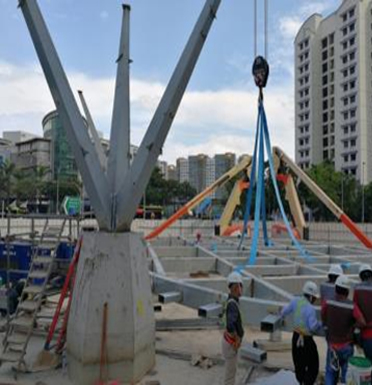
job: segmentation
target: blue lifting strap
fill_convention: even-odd
[[[289,235],[294,245],[302,256],[306,259],[312,259],[311,257],[294,236],[291,226],[286,215],[280,195],[278,185],[277,183],[275,170],[272,156],[271,151],[271,146],[270,139],[265,111],[262,104],[262,109],[263,129],[265,138],[266,150],[267,150],[270,169],[270,173],[274,188],[276,197],[280,210],[282,216]]]

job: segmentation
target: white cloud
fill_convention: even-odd
[[[303,22],[299,16],[288,16],[281,18],[279,21],[279,29],[282,36],[287,39],[294,39],[294,38]]]
[[[186,92],[163,150],[164,158],[173,163],[177,157],[203,152],[209,154],[231,151],[239,154],[252,152],[257,112],[257,90],[253,85],[248,89],[225,89],[214,91],[192,91]],[[42,135],[41,121],[44,115],[55,107],[40,67],[32,66],[16,66],[0,61],[0,131],[21,129]],[[293,96],[292,83],[281,87],[269,89],[265,101],[273,144],[281,146],[292,155],[294,126],[293,117]],[[104,132],[108,138],[112,111],[112,102],[114,90],[114,78],[92,78],[80,73],[68,73],[73,90],[82,89],[98,129]],[[139,144],[150,122],[165,88],[163,84],[142,79],[131,79],[131,103],[132,143]]]

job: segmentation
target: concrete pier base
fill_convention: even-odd
[[[145,245],[138,234],[132,233],[110,234],[112,233],[84,233],[83,241],[72,300],[67,333],[67,362],[70,379],[77,385],[91,385],[96,383],[100,377],[101,348],[104,306],[107,302],[107,337],[106,341],[107,363],[103,369],[103,380],[118,380],[124,384],[131,384],[140,380],[155,364],[155,324]]]

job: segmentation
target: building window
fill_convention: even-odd
[[[334,33],[333,33],[329,35],[329,43],[332,44],[334,43]]]
[[[351,125],[350,128],[351,132],[355,132],[356,130],[356,124],[355,123]]]
[[[345,107],[348,103],[348,99],[346,98],[344,98],[343,103]]]
[[[349,57],[350,61],[355,59],[355,52],[353,52],[349,54]]]
[[[331,123],[330,126],[330,132],[333,133],[334,133],[334,129],[335,127],[334,123]]]
[[[330,95],[334,95],[334,85],[331,85],[330,88]]]
[[[322,54],[322,59],[323,61],[327,60],[328,56],[328,51],[324,51]]]
[[[348,155],[345,155],[344,158],[344,162],[347,163],[348,161]]]
[[[328,126],[326,125],[324,126],[323,127],[323,135],[329,134],[328,133]]]
[[[356,100],[356,96],[354,95],[353,94],[350,98],[350,103],[354,103]]]
[[[353,138],[350,142],[351,147],[355,147],[356,145],[356,140],[354,139]]]
[[[344,112],[343,115],[344,120],[347,120],[348,118],[348,112]]]
[[[346,82],[343,86],[343,90],[345,93],[348,89],[348,85]]]
[[[345,135],[349,134],[348,133],[348,126],[346,126],[343,128],[344,134]]]
[[[343,22],[346,22],[347,20],[347,13],[343,13],[345,14],[341,15]]]
[[[344,147],[345,149],[348,148],[348,141],[344,141]]]
[[[323,40],[322,38],[322,47],[323,49],[327,47],[328,44],[327,39],[328,38],[324,38]]]
[[[355,80],[353,81],[351,81],[350,84],[350,89],[354,89],[356,84]]]
[[[346,71],[345,69],[343,72],[343,77],[346,78],[348,73],[347,69]]]
[[[322,71],[325,72],[327,72],[328,68],[328,64],[326,63],[324,63],[322,67]]]
[[[332,60],[334,59],[330,60],[330,68],[331,70],[334,69],[334,60]]]
[[[331,72],[330,77],[330,82],[333,82],[334,80],[334,72]]]
[[[356,175],[356,168],[351,169],[350,171],[352,175]]]
[[[343,64],[346,64],[347,62],[347,56],[345,55],[342,59]]]
[[[331,98],[330,101],[330,105],[332,109],[334,106],[334,98]]]
[[[350,113],[350,117],[353,118],[356,116],[356,110],[354,109],[355,110],[351,110]]]
[[[322,81],[322,85],[327,85],[328,81],[328,77],[326,74],[324,77],[323,75]]]
[[[347,28],[346,27],[342,29],[342,32],[343,36],[346,36],[347,32]]]
[[[350,44],[349,42],[350,46],[353,46],[355,43],[355,37],[354,37],[350,39]]]
[[[349,18],[352,18],[355,14],[355,8],[354,8],[350,10],[349,13]]]
[[[327,97],[328,95],[328,88],[327,87],[322,89],[324,90],[322,91],[323,93],[323,97]]]
[[[349,29],[350,32],[353,32],[355,29],[355,21],[354,23],[350,24]]]
[[[355,72],[355,66],[352,66],[352,68],[351,66],[349,70],[350,74],[354,74]]]
[[[335,110],[331,110],[330,115],[330,120],[334,120],[334,114],[335,116],[334,111]]]
[[[323,113],[323,123],[326,123],[328,120],[328,113]]]
[[[328,108],[328,102],[329,101],[325,100],[323,102],[323,110],[329,109]]]
[[[352,153],[350,157],[351,161],[355,161],[356,159],[356,154],[354,153],[353,155]]]
[[[323,147],[327,147],[328,145],[328,138],[327,137],[323,139]]]

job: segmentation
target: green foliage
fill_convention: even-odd
[[[149,182],[146,189],[146,205],[158,205],[165,206],[177,203],[178,204],[185,203],[191,199],[196,195],[196,190],[187,182],[179,183],[178,181],[170,180],[165,180],[159,168],[157,166],[153,172]]]

